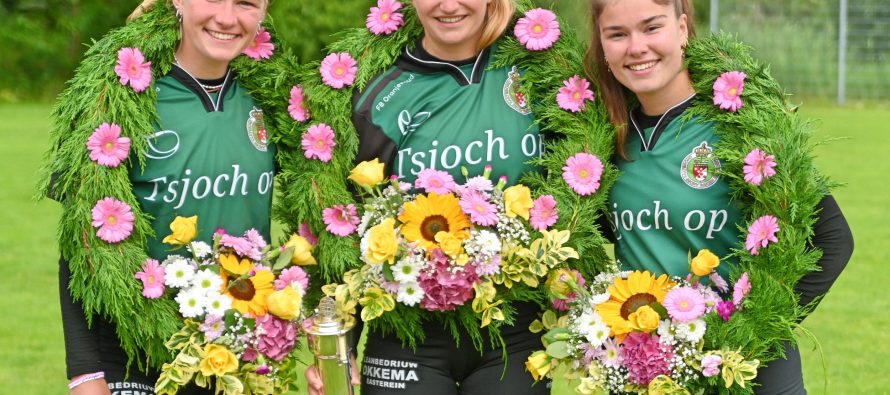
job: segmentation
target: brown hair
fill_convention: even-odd
[[[624,147],[627,137],[628,109],[628,101],[630,93],[614,76],[611,72],[605,57],[600,34],[599,18],[608,4],[617,0],[591,0],[591,40],[585,58],[584,65],[589,78],[595,81],[599,89],[601,97],[606,107],[611,123],[617,127],[616,136],[616,153],[622,158],[627,159]],[[678,18],[683,14],[687,15],[687,29],[689,38],[695,37],[694,20],[694,9],[688,0],[652,0],[655,4],[664,5],[672,5]]]
[[[481,36],[476,48],[477,52],[492,45],[504,32],[511,20],[515,9],[514,0],[491,0],[488,4],[487,19]]]

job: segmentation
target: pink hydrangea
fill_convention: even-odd
[[[309,278],[306,272],[300,266],[291,266],[281,271],[278,277],[274,282],[274,288],[277,290],[281,290],[295,283],[304,291],[308,290]]]
[[[534,201],[533,206],[530,210],[530,223],[533,228],[540,231],[545,230],[554,224],[555,224],[558,219],[558,211],[556,207],[557,203],[552,195],[542,195]]]
[[[397,11],[403,6],[400,2],[393,0],[377,0],[377,7],[371,7],[368,15],[366,19],[366,26],[374,35],[387,35],[397,30],[403,23],[403,15]]]
[[[456,189],[456,185],[452,176],[448,172],[428,168],[423,170],[419,173],[415,182],[415,187],[419,189],[423,189],[428,193],[445,194],[450,193]]]
[[[357,68],[357,63],[348,52],[330,54],[323,59],[321,63],[320,72],[324,83],[333,88],[338,89],[354,84]]]
[[[517,21],[514,29],[514,33],[520,43],[530,50],[536,51],[550,48],[560,36],[560,27],[556,16],[552,11],[541,8],[538,8],[527,11],[524,16]]]
[[[320,123],[309,127],[302,137],[301,145],[304,152],[304,156],[308,159],[315,158],[323,162],[329,162],[332,158],[332,150],[336,145],[334,131],[331,127],[324,123]]]
[[[721,301],[716,305],[716,310],[718,314],[724,321],[728,321],[735,310],[734,306],[732,301]]]
[[[704,298],[699,292],[692,288],[688,287],[675,287],[666,294],[663,304],[671,318],[676,321],[683,322],[688,322],[697,319],[703,315],[706,307]]]
[[[253,41],[243,50],[243,54],[255,60],[266,59],[270,58],[274,51],[275,46],[271,41],[271,34],[264,28],[260,28],[255,36]]]
[[[583,110],[585,106],[585,100],[594,100],[594,92],[589,89],[590,82],[576,75],[564,81],[564,86],[560,88],[556,97],[559,107],[565,110],[573,112],[579,112]]]
[[[472,223],[483,226],[492,226],[497,224],[498,220],[497,211],[497,207],[482,195],[476,192],[470,192],[461,196],[459,203],[463,211],[468,214]]]
[[[706,377],[712,377],[720,373],[720,366],[722,363],[722,356],[713,354],[712,355],[708,355],[702,358],[701,364],[702,368],[702,374]]]
[[[741,95],[743,93],[744,85],[745,73],[737,71],[731,71],[721,74],[715,81],[713,87],[714,92],[713,103],[722,109],[734,112],[743,106]]]
[[[151,67],[151,62],[145,62],[145,58],[139,49],[126,47],[118,51],[118,61],[114,69],[119,78],[120,85],[130,85],[135,92],[142,92],[151,84],[152,76]]]
[[[671,361],[674,357],[672,347],[667,344],[661,344],[657,335],[651,335],[644,332],[631,332],[622,342],[621,355],[624,361],[624,365],[628,370],[631,383],[646,387],[656,377],[660,375],[670,375]]]
[[[97,235],[99,238],[109,243],[116,243],[125,239],[132,233],[135,216],[130,206],[123,202],[111,197],[107,197],[98,201],[92,210],[92,226],[98,228]]]
[[[553,299],[551,303],[554,308],[559,311],[569,311],[569,304],[574,301],[577,296],[577,293],[571,292],[567,294],[565,299],[558,299],[560,298]],[[579,287],[583,289],[586,284],[586,281],[581,273],[576,270],[571,270],[571,273],[575,276],[574,281]]]
[[[165,272],[164,268],[160,266],[157,260],[149,258],[142,264],[142,271],[136,272],[135,277],[143,282],[143,296],[153,299],[158,298],[164,294],[165,288]]]
[[[298,235],[304,238],[313,246],[317,244],[318,238],[312,231],[308,223],[304,222],[299,226],[298,231]]]
[[[421,307],[430,311],[452,311],[474,297],[473,285],[479,280],[477,273],[472,265],[466,265],[457,270],[453,270],[446,255],[439,249],[434,249],[431,254],[431,270],[423,270],[418,278],[421,287],[425,293],[424,298],[421,302]]]
[[[360,218],[358,217],[356,208],[353,203],[348,205],[335,205],[330,208],[323,209],[323,220],[326,225],[326,229],[333,234],[340,236],[348,236],[354,232],[360,222]]]
[[[296,85],[291,88],[288,110],[289,113],[293,119],[299,122],[304,122],[310,119],[310,114],[308,108],[305,107],[305,100],[302,85]]]
[[[740,276],[740,278],[735,282],[733,289],[733,304],[736,308],[740,309],[743,300],[750,292],[752,288],[747,271]]]
[[[256,326],[261,329],[257,345],[257,350],[267,357],[280,362],[287,356],[294,347],[297,337],[297,328],[295,324],[291,322],[283,320],[271,314],[267,314],[256,318]]]
[[[749,183],[756,186],[761,184],[763,180],[771,177],[776,174],[775,168],[776,164],[774,155],[768,155],[764,152],[758,149],[754,149],[745,157],[744,161],[746,165],[743,168],[744,180]]]
[[[601,160],[594,155],[582,152],[575,155],[567,159],[566,164],[563,168],[563,178],[576,193],[583,196],[590,195],[598,190],[603,170],[603,164]]]
[[[746,248],[750,251],[752,255],[759,255],[759,248],[765,248],[771,242],[775,243],[778,242],[777,233],[780,229],[778,225],[778,221],[776,217],[771,215],[764,215],[754,221],[748,229],[748,233],[746,239]]]
[[[115,168],[128,157],[131,141],[128,137],[120,137],[121,129],[119,125],[112,123],[103,123],[97,127],[88,139],[86,145],[90,152],[90,159],[103,166]]]

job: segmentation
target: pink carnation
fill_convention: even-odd
[[[718,314],[724,321],[728,321],[731,317],[735,310],[734,306],[732,301],[721,301],[716,305],[716,310]]]
[[[530,223],[533,228],[539,231],[545,230],[554,224],[555,224],[558,219],[558,211],[556,207],[557,203],[552,195],[542,195],[535,200],[530,211]]]
[[[759,255],[759,248],[765,248],[771,242],[775,243],[778,242],[776,233],[780,230],[777,218],[771,215],[764,215],[754,221],[748,229],[748,233],[746,239],[746,248],[750,251],[752,255]]]
[[[323,220],[326,225],[326,229],[333,234],[340,236],[347,236],[354,232],[360,222],[360,218],[358,217],[356,208],[354,204],[350,204],[346,206],[342,205],[335,205],[330,208],[323,209]]]
[[[550,48],[553,44],[560,36],[560,27],[555,14],[549,10],[541,8],[538,8],[527,11],[524,16],[517,21],[514,29],[514,33],[520,43],[524,45],[530,50],[536,51]]]
[[[590,84],[587,80],[575,75],[568,80],[564,81],[564,86],[560,88],[556,98],[560,108],[573,112],[579,112],[583,110],[585,106],[585,100],[594,100],[594,95],[593,91],[589,89]]]
[[[396,12],[403,6],[400,2],[393,0],[377,0],[377,7],[372,7],[366,19],[366,26],[374,35],[387,35],[397,30],[403,23],[403,14]]]
[[[737,308],[741,309],[741,304],[743,300],[750,292],[752,288],[750,280],[747,272],[745,272],[739,278],[734,285],[733,292],[733,305]]]
[[[647,387],[650,381],[660,375],[671,375],[671,361],[674,357],[672,347],[667,344],[660,344],[658,336],[648,334],[644,332],[632,332],[622,342],[621,355],[624,361],[624,365],[628,370],[631,382],[640,386]]]
[[[298,235],[304,238],[313,246],[317,244],[318,238],[312,231],[308,223],[304,222],[299,226],[298,231]]]
[[[703,358],[701,362],[702,372],[705,377],[712,377],[720,373],[720,369],[719,368],[722,363],[722,357],[718,355],[708,355]]]
[[[271,314],[267,314],[256,318],[256,323],[257,329],[261,329],[257,345],[257,350],[267,357],[280,362],[287,356],[294,347],[297,337],[297,328],[295,324],[291,322],[283,320]]]
[[[321,63],[320,72],[324,83],[332,88],[339,89],[354,83],[357,70],[357,64],[350,54],[344,52],[330,54],[323,59]]]
[[[761,184],[764,179],[774,176],[776,172],[774,168],[776,164],[774,155],[768,155],[764,152],[758,149],[754,149],[745,157],[744,161],[746,165],[743,168],[744,180],[749,183],[756,186]]]
[[[472,223],[484,226],[491,226],[496,225],[498,221],[497,212],[497,207],[486,199],[482,194],[475,192],[470,192],[461,196],[459,204],[464,212],[468,214]]]
[[[737,71],[730,71],[720,75],[714,83],[713,88],[714,92],[713,101],[714,105],[718,105],[722,109],[734,112],[743,106],[741,97],[744,87],[744,80],[747,74]]]
[[[675,287],[666,294],[663,304],[671,318],[676,321],[683,322],[688,322],[697,319],[703,315],[706,307],[704,298],[699,292],[689,287]]]
[[[415,187],[419,189],[423,189],[428,193],[445,194],[450,193],[456,189],[456,185],[452,176],[448,172],[428,168],[423,170],[419,173],[415,182]]]
[[[431,252],[432,270],[423,270],[418,278],[421,287],[425,293],[424,298],[421,302],[421,307],[430,311],[452,311],[474,297],[473,286],[479,279],[473,265],[466,265],[458,270],[453,270],[447,256],[440,249],[436,249]]]
[[[598,190],[603,170],[603,164],[599,158],[594,155],[582,152],[575,155],[567,159],[566,164],[563,168],[563,178],[576,193],[583,196],[590,195]]]
[[[120,165],[128,156],[131,143],[131,140],[127,137],[120,137],[121,129],[119,125],[115,124],[102,123],[99,127],[97,127],[87,141],[87,147],[90,151],[90,159],[101,165],[114,168]]]
[[[238,237],[225,234],[220,237],[220,245],[231,248],[235,251],[236,254],[242,257],[246,257],[255,261],[259,261],[262,257],[261,250],[257,249],[253,242],[243,237]]]
[[[111,197],[106,197],[96,203],[92,210],[92,226],[98,228],[97,235],[99,238],[109,243],[116,243],[125,239],[132,233],[135,216],[130,206],[123,202]]]
[[[726,292],[728,289],[728,285],[726,281],[720,276],[720,274],[715,271],[708,276],[714,286],[722,292]]]
[[[306,158],[311,159],[315,158],[323,162],[329,162],[332,157],[332,150],[336,145],[334,131],[331,127],[323,123],[309,126],[307,131],[303,134],[301,144]]]
[[[145,62],[145,58],[138,48],[131,48],[127,47],[118,51],[118,62],[115,67],[115,72],[119,77],[119,81],[121,85],[125,85],[129,84],[135,92],[142,92],[150,85],[152,78],[151,67],[151,62]]]
[[[288,110],[289,113],[293,119],[299,122],[304,122],[310,119],[310,115],[309,111],[305,106],[305,97],[304,97],[302,85],[296,85],[291,88]]]
[[[248,241],[252,243],[255,249],[262,250],[267,246],[267,242],[260,233],[260,232],[253,228],[250,228],[245,233],[245,237]]]
[[[143,296],[154,299],[162,296],[165,290],[165,272],[164,268],[160,266],[157,260],[148,258],[142,265],[142,271],[136,272],[135,277],[143,282]]]
[[[278,277],[274,282],[274,288],[277,290],[281,290],[295,283],[304,291],[308,290],[309,278],[306,272],[300,266],[291,266],[281,271]]]
[[[256,60],[267,59],[272,56],[275,47],[271,40],[271,34],[264,28],[260,28],[255,36],[253,41],[244,49],[242,53],[251,58]]]

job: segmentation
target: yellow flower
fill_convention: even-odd
[[[718,257],[707,249],[701,249],[696,257],[692,259],[690,266],[691,266],[691,271],[696,275],[701,277],[708,276],[715,268],[719,266],[720,261]]]
[[[366,253],[366,258],[369,263],[376,264],[381,264],[385,262],[392,263],[398,250],[398,240],[394,230],[395,222],[394,218],[387,218],[369,230],[368,241],[368,245]]]
[[[315,259],[312,255],[312,251],[314,246],[303,237],[295,233],[284,245],[285,248],[289,248],[293,247],[294,251],[291,260],[293,264],[302,266],[309,265],[316,265],[317,263]]]
[[[538,381],[549,373],[552,367],[551,362],[551,357],[544,351],[538,350],[529,356],[526,362],[526,369],[532,374],[535,381]]]
[[[641,331],[646,333],[650,333],[658,327],[660,318],[658,313],[649,306],[642,306],[628,316],[628,322],[630,327],[635,330]]]
[[[384,164],[379,162],[376,158],[371,161],[364,161],[358,164],[351,172],[348,178],[352,180],[362,187],[372,187],[381,183],[384,181]]]
[[[508,217],[512,217],[519,216],[526,220],[529,220],[529,211],[534,205],[529,188],[523,185],[515,185],[504,190],[504,194],[505,212]]]
[[[419,195],[415,200],[404,205],[403,210],[398,219],[403,223],[402,233],[408,242],[416,242],[428,252],[440,246],[435,237],[440,232],[446,232],[460,240],[468,239],[470,233],[466,230],[470,227],[469,217],[461,210],[458,199],[452,194],[439,195],[434,192],[427,195]]]
[[[272,292],[267,298],[268,312],[284,320],[291,320],[300,316],[302,304],[302,296],[297,290],[290,286],[288,286],[283,289]]]
[[[464,252],[462,241],[449,232],[440,231],[435,236],[435,241],[438,242],[439,246],[445,254],[451,257],[457,257]]]
[[[657,278],[648,272],[635,271],[631,273],[627,279],[616,278],[613,284],[609,287],[610,299],[606,302],[597,306],[596,310],[610,328],[610,335],[616,337],[619,341],[623,341],[624,337],[633,330],[628,320],[630,315],[642,307],[647,306],[654,302],[662,303],[667,292],[675,285],[665,273]]]
[[[223,274],[225,294],[232,298],[232,307],[243,314],[249,314],[255,317],[267,314],[268,308],[268,297],[273,291],[274,274],[268,270],[259,270],[252,277],[231,279],[231,284],[227,275]]]
[[[238,360],[234,353],[233,353],[225,347],[218,344],[207,344],[204,349],[204,356],[199,365],[201,372],[204,376],[223,376],[238,369]]]
[[[575,273],[568,269],[562,268],[554,271],[551,271],[545,284],[550,292],[556,295],[566,296],[571,293],[571,289],[566,281],[571,280],[576,280]]]
[[[191,242],[196,237],[197,231],[197,216],[185,217],[177,216],[170,225],[172,233],[163,239],[163,243],[179,246],[183,246]]]
[[[220,254],[219,261],[223,269],[232,275],[239,276],[246,274],[254,267],[254,262],[247,258],[243,258],[239,259],[237,255],[233,253],[227,254]]]

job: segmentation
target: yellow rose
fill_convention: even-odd
[[[283,289],[275,291],[267,297],[268,311],[272,314],[284,320],[291,320],[300,316],[302,304],[302,296],[297,290],[290,286],[288,286]]]
[[[438,243],[439,246],[445,254],[453,258],[457,257],[464,252],[462,241],[449,232],[441,231],[435,235],[435,239]]]
[[[191,242],[197,236],[197,216],[185,217],[177,216],[170,225],[172,233],[163,239],[163,243],[179,246],[183,246]]]
[[[529,211],[533,206],[533,201],[531,197],[531,193],[529,188],[523,185],[515,185],[504,190],[504,194],[505,212],[508,217],[512,217],[519,216],[526,220],[529,220]]]
[[[648,333],[650,333],[658,327],[660,319],[659,314],[655,310],[648,306],[642,306],[628,316],[628,321],[631,328]]]
[[[526,362],[526,369],[532,374],[535,381],[539,381],[543,377],[548,374],[551,369],[551,357],[544,351],[538,350],[529,356]]]
[[[690,265],[691,267],[691,271],[696,275],[701,277],[708,276],[715,268],[719,266],[720,261],[718,257],[707,249],[702,249],[695,258],[693,258]]]
[[[303,266],[308,265],[316,265],[317,263],[315,259],[312,255],[313,246],[303,237],[295,233],[284,245],[285,248],[289,248],[293,247],[293,255],[290,261],[294,264]]]
[[[387,218],[382,222],[369,230],[367,251],[365,255],[368,262],[374,264],[381,264],[385,262],[392,263],[398,250],[398,242],[394,227],[396,221],[392,218]]]
[[[575,274],[570,270],[563,268],[550,272],[545,284],[552,294],[566,296],[571,292],[571,289],[567,283],[568,280],[576,280]]]
[[[229,350],[225,347],[217,344],[207,344],[204,350],[204,358],[200,361],[199,365],[201,372],[204,376],[209,376],[213,375],[222,376],[234,371],[238,368],[238,362],[236,356]]]
[[[362,187],[372,187],[381,183],[384,181],[384,164],[379,162],[376,158],[371,161],[364,161],[358,164],[351,172],[348,178],[352,180]]]

